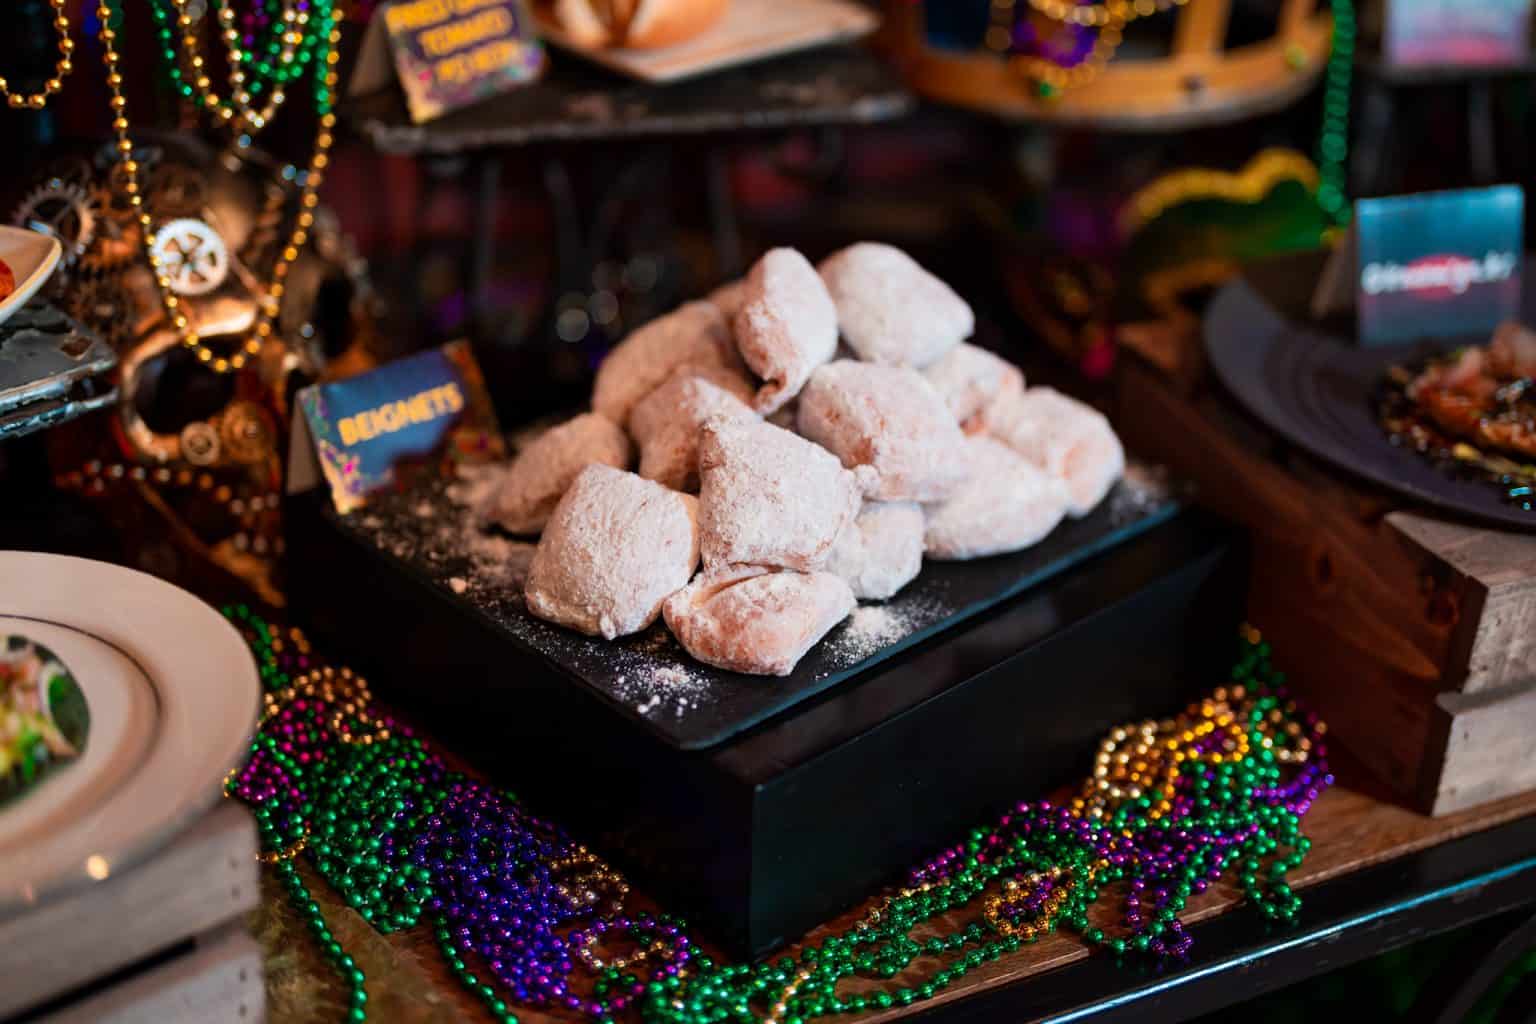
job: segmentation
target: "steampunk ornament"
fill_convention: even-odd
[[[167,223],[156,232],[150,251],[158,258],[170,281],[170,289],[180,296],[201,296],[213,292],[225,282],[230,273],[230,256],[222,238],[209,224],[197,218],[182,218]]]

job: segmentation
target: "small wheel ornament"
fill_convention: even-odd
[[[182,296],[201,296],[214,291],[227,279],[230,267],[229,253],[220,235],[204,221],[192,218],[182,218],[167,223],[155,233],[152,249],[170,282],[171,290]]]

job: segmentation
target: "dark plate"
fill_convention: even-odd
[[[1357,346],[1337,323],[1325,328],[1310,322],[1298,306],[1301,296],[1295,282],[1317,280],[1305,275],[1304,264],[1290,263],[1259,269],[1226,285],[1209,306],[1205,326],[1206,350],[1216,374],[1239,401],[1270,428],[1320,458],[1409,499],[1483,523],[1536,531],[1536,514],[1508,504],[1494,483],[1457,476],[1412,450],[1392,444],[1376,418],[1374,395],[1387,366],[1464,345],[1487,343],[1486,335],[1368,348]],[[1528,272],[1524,283],[1525,317],[1531,320],[1532,277]],[[1290,277],[1289,282],[1277,280],[1277,273]]]
[[[1041,543],[1016,554],[964,563],[926,563],[918,578],[889,603],[863,606],[848,622],[836,628],[785,678],[750,677],[701,665],[681,650],[662,624],[616,643],[589,638],[533,618],[524,609],[520,589],[503,572],[511,553],[469,525],[469,513],[450,499],[447,488],[439,482],[403,495],[378,496],[366,509],[342,517],[325,507],[344,535],[381,552],[401,569],[442,587],[465,615],[483,617],[506,639],[508,683],[515,686],[517,656],[531,652],[673,746],[691,750],[716,745],[811,697],[869,670],[875,665],[1171,518],[1179,506],[1150,473],[1135,467],[1090,516],[1065,522]]]

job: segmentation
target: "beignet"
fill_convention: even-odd
[[[1012,449],[989,436],[967,437],[962,455],[972,470],[968,480],[947,502],[926,507],[925,555],[936,560],[965,560],[1020,550],[1042,540],[1065,516],[1069,498],[1064,482],[1040,469]]]
[[[592,404],[594,410],[624,428],[634,406],[668,379],[677,369],[688,366],[739,368],[728,325],[718,309],[707,301],[687,302],[674,311],[651,321],[633,331],[610,352],[599,367],[595,378]]]
[[[945,400],[946,404],[967,433],[979,432],[983,427],[980,416],[988,405],[1007,396],[1023,393],[1024,377],[1019,368],[991,352],[968,343],[961,343],[923,370],[924,375]]]
[[[621,429],[604,416],[588,412],[550,429],[525,446],[513,459],[486,511],[486,516],[513,534],[537,534],[542,530],[560,499],[583,468],[591,463],[601,463],[621,470],[628,467],[632,453],[629,439]]]
[[[556,508],[534,554],[524,592],[529,610],[535,616],[589,634],[611,639],[643,630],[657,619],[663,600],[687,584],[700,560],[696,499],[612,467],[593,463],[582,470]]]
[[[740,397],[702,377],[680,372],[636,406],[631,415],[631,429],[640,445],[639,475],[675,490],[697,493],[699,487],[699,448],[704,424],[713,419],[757,421],[758,417]]]
[[[1069,494],[1068,514],[1080,518],[1098,505],[1125,470],[1124,449],[1107,419],[1094,408],[1047,387],[1027,389],[1022,395],[1001,400],[989,406],[985,414],[986,431],[1014,449],[1034,465],[1065,481]]]
[[[701,549],[707,570],[737,564],[812,571],[823,565],[839,532],[856,516],[861,503],[861,477],[843,468],[832,454],[795,434],[760,421],[712,420],[705,425],[699,451]]]
[[[761,675],[788,676],[807,651],[855,609],[856,601],[846,582],[833,574],[767,570],[760,567],[734,566],[703,574],[664,603],[665,622],[684,648],[697,660],[730,671]]]
[[[907,365],[920,369],[934,362],[974,332],[974,315],[968,304],[947,285],[898,248],[880,243],[866,242],[852,245],[827,257],[818,268],[835,305],[838,325],[844,339],[861,360],[886,365]]]
[[[715,305],[729,322],[733,321],[745,301],[746,291],[746,283],[744,278],[720,284],[707,296],[707,300]]]
[[[966,478],[964,462],[955,456],[964,436],[938,391],[915,369],[840,360],[816,369],[799,399],[797,425],[800,434],[834,452],[846,467],[870,466],[878,479],[870,497],[890,501],[912,500],[926,502],[943,500]]]
[[[866,502],[858,515],[838,536],[824,569],[848,582],[858,600],[885,600],[893,596],[915,578],[920,571],[924,548],[925,522],[922,506],[911,502]]]
[[[814,267],[795,249],[777,248],[761,256],[746,278],[741,307],[733,321],[736,346],[747,366],[763,381],[753,406],[762,414],[772,413],[797,395],[814,369],[832,358],[838,341],[837,311]]]

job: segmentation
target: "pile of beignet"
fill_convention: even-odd
[[[975,317],[962,299],[898,248],[860,242],[814,266],[792,248],[768,251],[743,279],[637,329],[613,350],[597,372],[591,411],[549,430],[523,448],[506,470],[486,515],[511,533],[541,535],[524,590],[529,611],[539,617],[608,640],[643,630],[661,616],[682,646],[699,661],[739,673],[788,675],[804,654],[864,600],[890,599],[918,574],[923,559],[970,559],[1020,550],[1044,538],[1065,516],[1083,516],[1102,500],[1124,470],[1124,452],[1108,421],[1094,409],[1047,388],[1026,388],[1018,368],[969,343]]]

